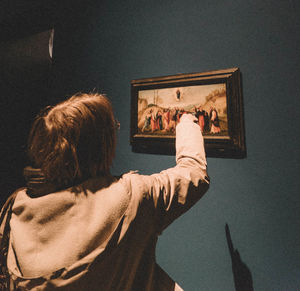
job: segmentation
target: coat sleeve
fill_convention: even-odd
[[[151,204],[156,214],[157,221],[159,233],[178,217],[194,205],[205,193],[208,189],[209,185],[209,179],[206,170],[207,166],[203,138],[200,128],[197,124],[193,122],[193,116],[188,114],[184,114],[176,128],[176,166],[172,168],[163,171],[157,174],[147,176],[135,174],[130,181],[132,196],[139,197],[141,205],[142,200],[152,201]]]

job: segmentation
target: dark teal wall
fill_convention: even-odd
[[[174,165],[174,157],[132,153],[129,145],[130,95],[130,81],[137,78],[206,71],[240,66],[242,72],[247,146],[248,155],[246,159],[238,160],[209,158],[208,163],[211,185],[209,192],[195,207],[166,230],[159,240],[157,252],[157,260],[165,270],[187,290],[232,291],[234,287],[232,264],[225,233],[225,224],[228,223],[234,247],[238,249],[242,260],[251,272],[254,290],[299,290],[300,282],[299,183],[296,177],[299,159],[299,130],[296,124],[299,101],[299,3],[295,1],[215,1],[178,0],[166,1],[107,1],[93,8],[98,17],[90,26],[88,49],[86,60],[89,81],[112,98],[117,117],[120,121],[119,145],[113,171],[119,173],[131,169],[150,174]]]

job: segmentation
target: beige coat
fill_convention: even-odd
[[[184,116],[176,129],[176,166],[156,174],[148,176],[130,172],[117,179],[111,176],[88,180],[76,187],[30,199],[25,190],[19,192],[14,203],[11,221],[11,232],[8,256],[8,268],[15,286],[23,290],[92,290],[119,291],[134,290],[183,290],[155,263],[155,249],[158,236],[171,222],[186,211],[201,198],[208,188],[209,182],[206,172],[206,162],[202,136],[199,126]]]

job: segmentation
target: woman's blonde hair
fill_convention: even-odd
[[[28,155],[32,162],[34,167],[41,168],[46,180],[60,186],[66,185],[89,178],[108,174],[114,156],[116,140],[115,125],[115,121],[111,103],[105,96],[96,93],[84,94],[79,93],[53,107],[46,107],[36,118],[33,124],[29,135],[28,144]]]

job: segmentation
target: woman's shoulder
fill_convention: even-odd
[[[1,213],[6,212],[8,208],[11,208],[15,202],[18,196],[18,200],[21,199],[24,194],[26,194],[26,188],[24,187],[22,188],[20,188],[15,191],[8,197],[6,201],[1,207]]]

